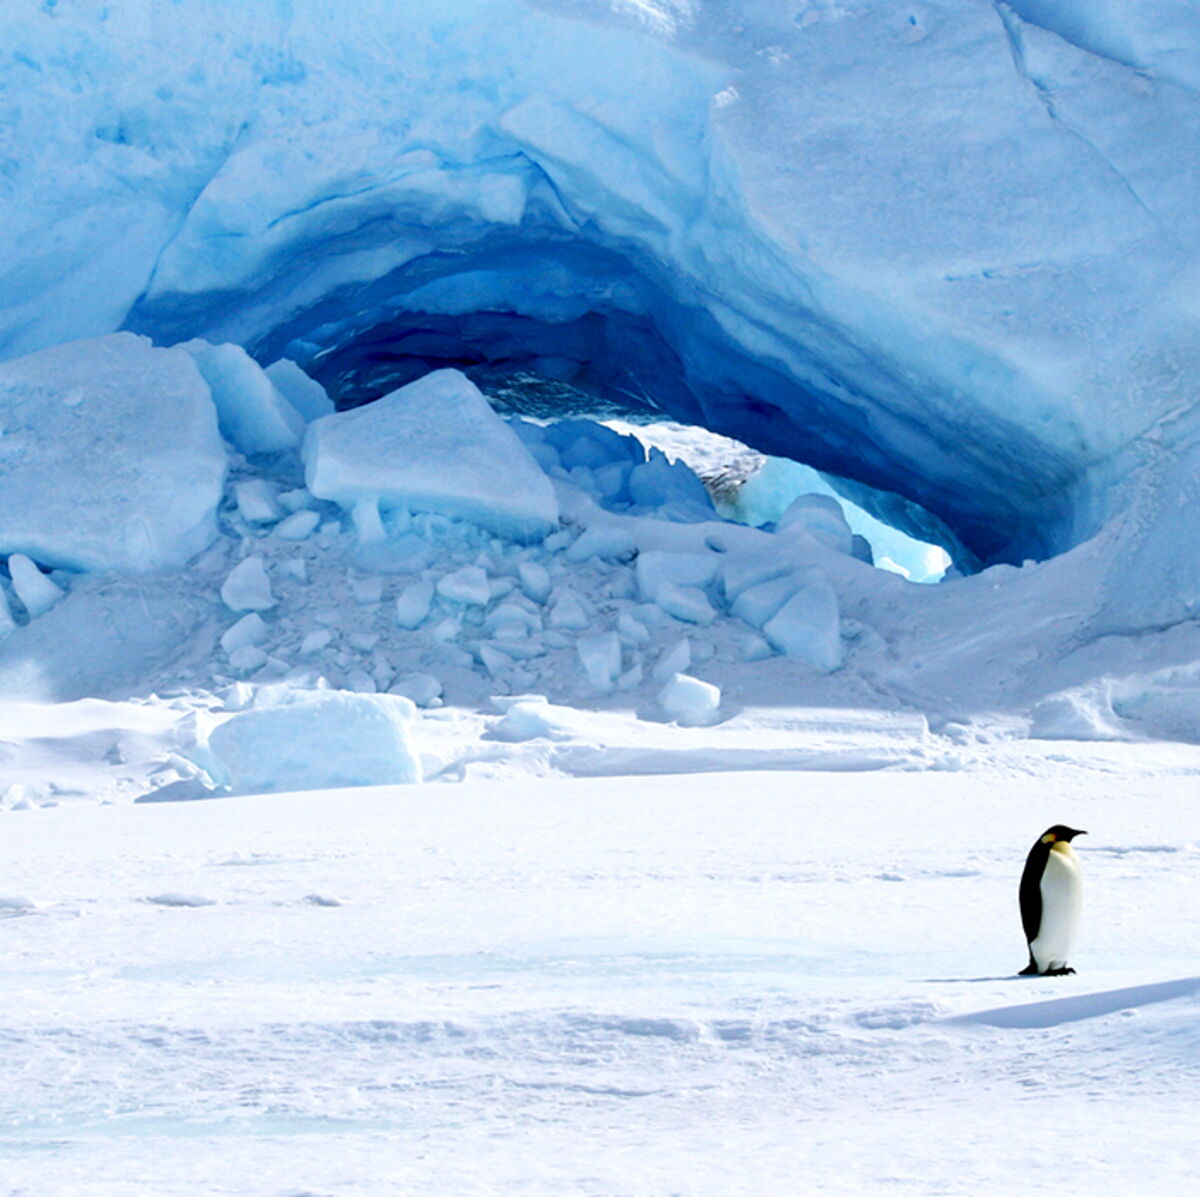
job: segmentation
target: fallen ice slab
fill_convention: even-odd
[[[442,514],[473,523],[514,541],[528,543],[543,539],[558,523],[558,506],[552,485],[515,433],[492,409],[481,392],[458,370],[439,370],[368,405],[319,419],[310,425],[304,446],[308,488],[317,497],[334,501],[351,511],[362,502],[377,502],[380,507]]]
[[[126,332],[63,345],[0,365],[0,553],[23,552],[40,564],[89,571],[147,572],[180,566],[210,543],[216,533],[215,511],[221,496],[227,460],[209,390],[187,353],[153,348],[149,341]]]
[[[330,691],[293,694],[277,705],[258,707],[242,712],[214,729],[209,738],[209,748],[219,774],[213,780],[239,794],[420,782],[423,776],[419,759],[409,745],[407,726],[415,710],[411,701],[399,696]]]
[[[229,344],[212,345],[203,340],[187,341],[179,347],[191,354],[210,388],[218,413],[221,431],[237,449],[246,454],[273,453],[297,447],[304,435],[305,421],[256,362],[240,346]]]

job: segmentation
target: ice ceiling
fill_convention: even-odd
[[[889,518],[921,534],[941,520],[980,562],[1018,561],[1068,550],[1116,517],[1153,519],[1164,503],[1163,449],[1188,454],[1199,344],[1200,33],[1187,0],[1046,4],[953,0],[768,3],[764,0],[366,0],[245,0],[236,13],[200,0],[48,0],[0,15],[4,143],[0,143],[0,357],[125,327],[167,343],[195,336],[241,343],[263,362],[293,356],[347,403],[362,402],[441,364],[465,367],[486,383],[514,373],[543,375],[621,402],[644,403],[891,494]]]

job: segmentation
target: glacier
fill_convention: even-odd
[[[7,357],[124,327],[166,344],[195,337],[241,345],[263,364],[289,357],[344,399],[374,398],[438,366],[461,366],[483,382],[520,369],[618,397],[645,397],[674,414],[892,496],[891,522],[952,532],[964,563],[1018,563],[1063,552],[1117,523],[1137,526],[1142,556],[1113,602],[1112,625],[1156,625],[1187,616],[1195,568],[1146,526],[1186,481],[1158,468],[1164,457],[1192,458],[1191,393],[1197,362],[1197,18],[1184,0],[1057,5],[963,0],[892,4],[454,0],[356,6],[257,0],[241,6],[236,30],[210,5],[78,2],[0,16],[8,131],[3,155],[0,352]]]

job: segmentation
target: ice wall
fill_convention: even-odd
[[[768,3],[762,0],[371,0],[352,6],[312,0],[245,0],[234,8],[199,0],[52,1],[6,6],[0,18],[4,140],[0,146],[0,353],[5,357],[124,326],[166,343],[196,336],[243,344],[264,363],[285,355],[353,398],[386,392],[433,366],[460,366],[485,377],[520,368],[610,394],[649,394],[674,414],[914,501],[939,517],[985,562],[1063,551],[1114,520],[1135,521],[1148,579],[1122,592],[1128,621],[1161,599],[1155,574],[1169,568],[1182,588],[1197,580],[1174,551],[1177,488],[1193,461],[1185,420],[1199,364],[1200,102],[1194,89],[1200,22],[1189,0],[1109,0],[1095,4],[950,0]]]

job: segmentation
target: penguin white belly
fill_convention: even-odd
[[[1032,955],[1040,971],[1067,967],[1073,951],[1079,925],[1082,901],[1082,886],[1077,857],[1068,843],[1058,842],[1050,851],[1040,883],[1042,913],[1038,935],[1030,945]]]

